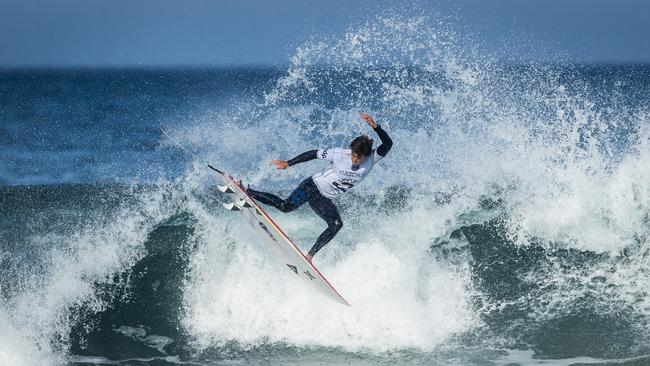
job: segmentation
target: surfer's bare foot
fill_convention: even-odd
[[[312,263],[312,256],[308,254],[305,256],[305,257],[309,263]]]

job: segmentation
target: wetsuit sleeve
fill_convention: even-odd
[[[300,163],[312,160],[317,158],[317,151],[319,150],[312,150],[305,152],[287,161],[290,167],[291,166]]]
[[[374,151],[373,157],[375,162],[380,160],[387,155],[391,148],[393,144],[392,140],[388,134],[382,129],[380,125],[373,129],[378,135],[380,139],[382,144]]]

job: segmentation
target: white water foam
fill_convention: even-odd
[[[648,136],[641,127],[648,123],[648,114],[641,109],[612,112],[595,101],[578,86],[566,84],[554,69],[543,66],[519,73],[495,67],[488,58],[475,58],[455,45],[455,34],[431,26],[426,19],[386,16],[349,30],[338,39],[311,42],[297,49],[287,73],[265,97],[265,112],[248,121],[234,113],[205,116],[219,124],[200,120],[184,129],[183,142],[213,153],[212,157],[238,176],[246,176],[253,186],[288,191],[297,180],[318,169],[315,162],[278,172],[268,165],[268,159],[287,158],[311,148],[344,144],[357,133],[368,133],[367,126],[355,119],[357,110],[373,104],[373,113],[395,141],[394,149],[357,191],[360,198],[371,192],[381,199],[392,185],[406,186],[411,193],[406,213],[377,213],[375,207],[356,206],[343,218],[347,225],[316,259],[317,264],[354,306],[344,310],[287,281],[286,268],[272,260],[237,216],[220,221],[202,218],[201,248],[194,258],[185,291],[186,325],[200,349],[235,340],[245,345],[272,342],[382,351],[398,348],[431,349],[453,335],[476,327],[479,315],[467,303],[473,287],[466,267],[436,262],[427,257],[427,249],[434,239],[445,236],[459,222],[469,223],[465,213],[477,210],[479,200],[486,195],[504,202],[498,213],[507,213],[509,234],[520,246],[527,246],[535,236],[551,249],[556,245],[615,256],[640,238],[642,248],[647,248],[647,218],[650,201]],[[362,88],[346,100],[357,108],[325,108],[307,98],[336,81],[336,73],[361,69],[365,80],[376,81],[376,90]],[[322,227],[322,222],[310,215],[271,213],[306,250]],[[648,285],[627,281],[635,272],[625,265],[607,278],[620,288],[614,296],[650,315],[638,299]],[[573,297],[561,292],[562,285],[547,303],[555,304],[584,295],[584,287]],[[451,203],[441,205],[430,204],[437,191],[451,195]],[[584,276],[579,272],[556,274],[561,282]],[[311,116],[324,109],[330,117],[314,122]],[[631,124],[634,130],[621,140],[620,129]],[[422,75],[413,78],[410,68],[416,68]],[[251,141],[245,147],[234,142]],[[486,218],[478,215],[475,224]]]
[[[465,268],[445,268],[424,255],[430,241],[444,225],[444,218],[437,218],[439,224],[434,226],[428,210],[420,210],[398,217],[365,217],[355,225],[374,229],[343,232],[316,259],[317,265],[352,304],[352,308],[345,308],[315,293],[294,278],[292,273],[266,249],[262,246],[240,217],[233,215],[217,224],[211,223],[202,239],[206,244],[192,260],[190,280],[185,290],[186,325],[197,338],[197,345],[202,348],[232,340],[247,344],[286,342],[294,345],[340,347],[349,350],[369,349],[379,351],[401,348],[429,349],[476,321],[468,307],[466,290],[468,274]],[[312,217],[283,217],[276,214],[278,220],[291,237],[303,239],[304,250],[316,234],[313,229],[324,226]],[[224,256],[223,248],[226,242],[233,243],[231,251]],[[411,230],[418,225],[429,229],[420,231]],[[402,246],[406,239],[412,245]]]

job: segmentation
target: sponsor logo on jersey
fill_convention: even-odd
[[[353,177],[358,178],[362,176],[362,175],[363,174],[350,171],[343,170],[339,170],[339,174],[348,177]]]
[[[337,182],[336,181],[332,182],[332,184],[336,189],[342,192],[345,192],[349,189],[355,186],[353,185],[355,184],[348,182]]]

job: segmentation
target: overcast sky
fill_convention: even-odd
[[[431,0],[415,0],[395,5],[397,1],[377,0],[122,0],[0,0],[0,67],[49,66],[213,65],[217,66],[263,64],[268,65],[285,65],[296,47],[311,37],[341,34],[345,29],[391,9],[408,8],[411,12],[426,15],[441,13],[449,18],[451,27],[480,40],[480,49],[498,53],[505,59],[512,57],[541,61],[608,62],[650,62],[650,0]]]

